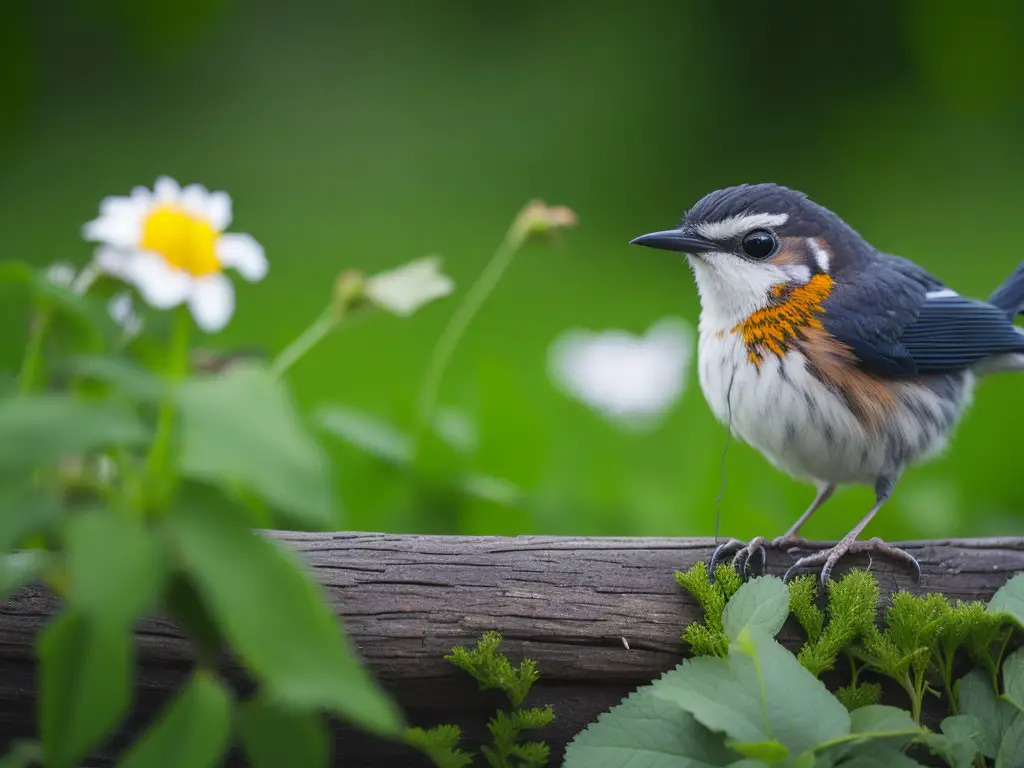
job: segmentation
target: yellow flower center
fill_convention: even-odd
[[[144,222],[141,244],[142,249],[158,254],[172,267],[198,278],[221,271],[221,264],[216,254],[216,245],[219,234],[206,220],[198,217],[177,206],[164,204],[153,209]]]

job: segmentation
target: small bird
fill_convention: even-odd
[[[905,562],[920,579],[920,566],[911,554],[877,539],[857,539],[891,494],[905,470],[940,454],[972,399],[977,380],[992,373],[1024,370],[1024,333],[1013,321],[1024,308],[1024,263],[985,301],[964,297],[912,261],[877,250],[837,215],[795,190],[768,183],[729,187],[709,193],[687,212],[678,228],[638,236],[630,244],[684,253],[695,276],[701,307],[698,348],[698,372],[701,389],[716,418],[782,472],[818,487],[813,502],[785,534],[770,541],[758,536],[746,543],[731,538],[716,550],[711,564],[734,551],[733,564],[747,576],[766,563],[766,547],[794,552],[809,545],[797,532],[842,484],[872,485],[877,502],[834,547],[798,559],[785,574],[786,581],[795,570],[821,565],[820,582],[825,587],[836,564],[848,553],[869,553]]]

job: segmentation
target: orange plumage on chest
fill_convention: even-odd
[[[772,295],[777,302],[754,313],[733,328],[731,332],[740,334],[748,350],[748,357],[755,366],[761,366],[764,349],[780,357],[785,354],[793,340],[801,337],[805,329],[821,329],[822,325],[819,316],[824,310],[823,303],[834,287],[834,282],[830,276],[824,273],[815,275],[805,284],[797,287],[786,293],[786,286],[778,285],[772,288]]]

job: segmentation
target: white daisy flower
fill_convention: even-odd
[[[131,340],[138,336],[141,331],[143,324],[142,318],[135,310],[131,294],[126,290],[113,295],[108,304],[108,314],[122,329],[126,340]]]
[[[186,302],[198,326],[209,333],[221,330],[232,317],[235,302],[233,285],[224,273],[225,268],[233,268],[249,281],[259,281],[267,274],[268,266],[262,246],[249,234],[222,233],[232,219],[231,200],[226,192],[211,192],[198,183],[180,187],[176,181],[166,176],[160,176],[151,191],[143,187],[135,187],[128,197],[111,196],[101,201],[99,217],[84,225],[83,235],[87,240],[100,243],[93,260],[100,269],[136,287],[143,299],[155,308],[168,309]]]
[[[365,294],[370,301],[382,308],[402,317],[407,317],[429,302],[448,295],[454,290],[454,281],[440,271],[441,260],[440,256],[428,256],[384,273],[373,276],[366,281]]]
[[[666,318],[653,325],[646,334],[638,337],[620,329],[595,333],[571,328],[554,341],[549,351],[549,375],[563,391],[614,421],[629,427],[648,428],[653,426],[683,393],[694,344],[693,328],[680,318]]]

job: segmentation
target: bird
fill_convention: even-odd
[[[989,375],[1024,370],[1024,331],[1013,322],[1024,309],[1024,262],[985,300],[965,297],[912,260],[877,249],[834,212],[811,200],[806,194],[772,182],[730,186],[710,192],[688,210],[677,227],[635,237],[629,244],[684,254],[693,274],[700,302],[697,354],[698,382],[711,412],[735,437],[754,448],[776,469],[817,489],[813,500],[786,533],[768,541],[759,535],[746,542],[731,538],[714,550],[710,571],[728,554],[745,579],[765,569],[768,549],[785,550],[791,555],[814,548],[798,532],[841,486],[870,486],[876,502],[849,532],[833,546],[796,559],[783,578],[788,582],[795,572],[820,566],[819,582],[824,590],[836,565],[849,554],[868,553],[906,564],[919,582],[922,569],[913,555],[876,537],[864,541],[860,535],[891,496],[905,471],[942,455],[971,403],[979,381]]]

